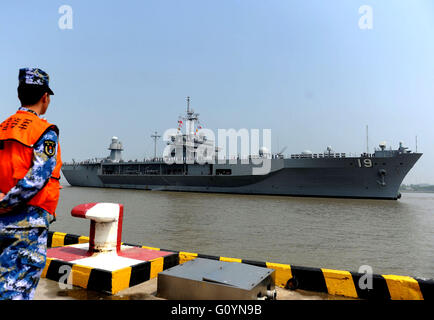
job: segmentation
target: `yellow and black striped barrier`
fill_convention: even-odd
[[[174,252],[178,254],[176,260],[160,261],[151,261],[141,264],[134,270],[121,270],[114,278],[121,277],[126,285],[127,281],[129,286],[139,283],[138,278],[145,281],[156,276],[161,270],[198,258],[205,258],[214,260],[244,263],[276,270],[275,285],[285,288],[327,293],[331,295],[336,295],[354,298],[374,300],[434,300],[434,280],[395,275],[384,275],[372,274],[372,288],[361,289],[358,282],[367,274],[347,271],[319,268],[304,267],[285,264],[247,260],[235,258],[223,257],[187,252],[183,252],[150,247],[126,244],[132,246],[136,246],[149,249]],[[86,288],[90,289],[95,288],[95,282],[100,286],[106,275],[96,269],[86,270],[77,268],[72,270],[77,274],[77,279],[82,285],[86,283]],[[86,242],[87,237],[73,235],[55,232],[50,232],[48,241],[49,247],[69,245]],[[54,278],[59,276],[58,272],[60,265],[69,263],[47,259],[47,265],[44,271],[48,276],[51,272]],[[119,285],[115,288],[107,286],[105,291],[114,293],[118,289]]]
[[[111,272],[106,270],[79,265],[64,261],[55,259],[47,258],[47,262],[42,274],[42,277],[59,282],[84,288],[90,290],[101,291],[114,294],[120,291],[144,282],[157,276],[159,272],[178,264],[178,260],[176,255],[169,255],[171,256],[161,257],[125,268]],[[62,280],[66,273],[68,269],[67,279]]]
[[[179,252],[179,264],[199,257],[224,261],[230,261],[250,264],[262,267],[276,269],[275,285],[289,289],[300,289],[308,291],[323,292],[329,294],[361,299],[384,300],[434,300],[434,280],[419,279],[406,276],[388,275],[384,275],[372,274],[372,289],[361,289],[359,285],[359,280],[367,274],[331,269],[304,267],[285,264],[272,263],[206,255],[186,252]]]
[[[63,233],[59,232],[55,232],[49,231],[47,242],[47,247],[49,248],[60,247],[64,246],[69,245],[84,243],[88,243],[89,241],[89,237]]]

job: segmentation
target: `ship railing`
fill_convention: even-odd
[[[373,154],[367,153],[363,153],[362,152],[361,157],[367,158],[371,158],[376,156]]]
[[[83,161],[66,162],[62,162],[63,165],[83,165],[96,164],[100,164],[104,161],[100,160],[99,161],[89,160],[85,160]]]
[[[281,158],[284,156],[280,155],[273,155],[270,154],[262,156],[261,155],[237,156],[221,157],[221,158],[216,156],[212,157],[195,157],[191,158],[191,162],[198,163],[211,163],[209,164],[216,163],[222,161],[248,161],[254,159],[262,159],[266,158],[271,159]],[[187,157],[178,157],[180,158],[172,157],[165,157],[160,160],[167,162],[174,163],[180,162],[178,163],[187,163]]]
[[[164,159],[159,157],[154,157],[156,158],[152,157],[154,158],[144,158],[143,162],[147,163],[151,163],[162,162],[164,161]]]
[[[291,159],[297,159],[316,158],[344,158],[346,157],[346,153],[316,153],[312,154],[291,154]]]

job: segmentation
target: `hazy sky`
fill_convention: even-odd
[[[55,0],[49,1],[3,1],[0,6],[1,120],[13,113],[20,104],[16,96],[18,69],[25,66],[40,67],[50,74],[54,95],[46,118],[60,127],[63,160],[68,161],[107,156],[111,137],[117,135],[124,144],[124,159],[137,159],[153,155],[153,142],[149,135],[177,126],[178,116],[185,111],[185,96],[192,96],[192,107],[199,113],[204,126],[211,129],[272,128],[273,152],[287,146],[285,153],[298,153],[306,149],[321,153],[330,144],[336,152],[354,153],[366,150],[365,126],[369,125],[370,151],[382,141],[396,148],[400,140],[413,149],[418,135],[418,151],[425,153],[404,181],[408,183],[434,183],[434,0],[387,1],[349,0],[269,0],[166,0],[114,1]],[[372,29],[361,29],[359,7],[369,5],[373,11]],[[68,22],[59,10],[62,5],[69,5],[72,10],[72,29],[61,29],[58,22]],[[159,151],[164,147],[160,139]]]

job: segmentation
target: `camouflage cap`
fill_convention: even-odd
[[[47,89],[48,94],[53,95],[54,95],[53,91],[49,88],[49,75],[44,71],[38,68],[21,68],[19,71],[19,86],[40,86]]]

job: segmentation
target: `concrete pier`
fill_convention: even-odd
[[[157,290],[157,277],[135,286],[123,290],[113,295],[107,294],[78,287],[73,287],[70,289],[61,289],[58,282],[43,278],[39,282],[35,295],[34,300],[165,300],[156,296]],[[292,291],[277,287],[277,300],[355,300],[357,299],[331,295],[325,293],[321,293],[301,290]]]

